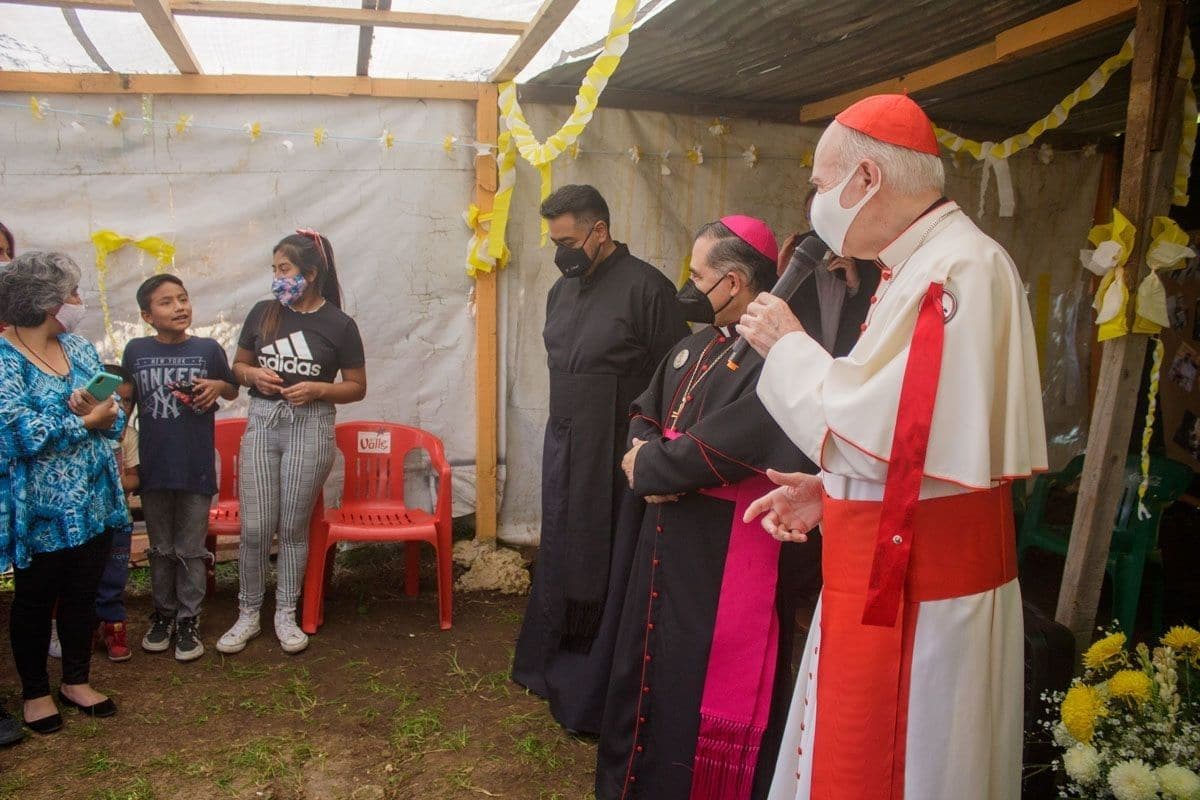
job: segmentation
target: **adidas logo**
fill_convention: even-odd
[[[315,362],[302,332],[295,332],[286,337],[277,339],[274,343],[263,347],[258,358],[260,366],[271,369],[278,373],[286,373],[309,377],[320,376],[321,366]]]

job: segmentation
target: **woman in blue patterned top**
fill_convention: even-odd
[[[118,438],[126,420],[111,397],[100,403],[81,389],[101,368],[101,362],[90,342],[71,333],[85,312],[78,293],[80,270],[68,256],[56,253],[26,252],[0,270],[0,317],[10,325],[0,336],[0,572],[14,567],[14,591],[10,623],[12,653],[22,684],[25,724],[40,734],[60,729],[63,721],[51,696],[46,664],[52,611],[56,603],[63,660],[59,701],[92,716],[111,716],[117,709],[111,700],[88,685],[92,631],[95,627],[95,594],[115,530],[130,522],[110,441]]]

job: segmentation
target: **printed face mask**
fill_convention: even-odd
[[[272,282],[272,292],[279,302],[289,308],[303,295],[307,285],[306,279],[301,275],[275,278]]]
[[[73,333],[86,314],[86,308],[82,303],[78,304],[64,303],[53,315],[66,332]]]
[[[814,230],[836,255],[841,256],[845,255],[843,250],[846,236],[851,226],[861,209],[879,189],[879,184],[872,186],[858,203],[850,208],[842,207],[840,200],[843,191],[857,171],[857,165],[835,186],[825,191],[817,193],[813,199],[810,215],[810,219]]]
[[[690,278],[677,293],[677,300],[683,307],[685,321],[703,324],[715,324],[716,315],[726,307],[732,300],[732,296],[718,309],[714,309],[708,296],[723,282],[723,278],[707,291],[701,291]]]
[[[576,278],[582,276],[593,265],[593,260],[586,252],[585,247],[593,232],[594,227],[577,249],[559,244],[553,260],[565,278]]]

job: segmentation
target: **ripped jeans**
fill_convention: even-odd
[[[207,566],[210,556],[205,547],[211,499],[209,495],[173,490],[147,490],[142,493],[143,510],[150,546],[149,553],[152,596],[156,611],[167,619],[196,617],[200,615],[206,592]]]

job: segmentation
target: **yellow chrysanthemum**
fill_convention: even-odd
[[[1084,684],[1077,684],[1069,689],[1061,705],[1061,719],[1068,732],[1076,741],[1091,744],[1097,719],[1108,714],[1103,699],[1095,688]]]
[[[1162,638],[1161,643],[1179,653],[1195,654],[1200,653],[1200,632],[1188,626],[1177,626],[1171,628]]]
[[[1125,634],[1117,632],[1109,635],[1092,644],[1083,656],[1083,662],[1085,667],[1093,670],[1111,666],[1124,656],[1126,640]]]
[[[1108,687],[1112,697],[1141,703],[1148,701],[1151,697],[1153,683],[1151,677],[1139,670],[1122,670],[1117,672],[1109,679]]]

